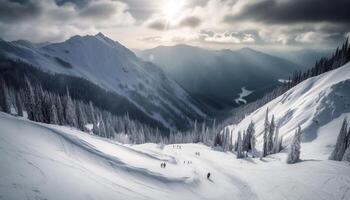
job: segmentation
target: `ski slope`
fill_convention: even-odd
[[[324,160],[311,160],[292,165],[285,164],[286,153],[276,154],[261,161],[257,159],[238,160],[233,153],[226,153],[214,150],[201,144],[183,144],[180,150],[172,145],[164,146],[154,144],[132,145],[124,145],[66,127],[37,123],[0,113],[0,199],[90,199],[212,199],[336,199],[350,199],[350,163]],[[166,169],[160,168],[162,162],[168,163]],[[211,172],[211,180],[206,179],[207,172]],[[200,152],[201,156],[195,156],[195,152]]]

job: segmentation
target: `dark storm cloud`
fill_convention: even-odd
[[[144,21],[158,11],[159,11],[160,7],[161,7],[162,1],[158,0],[120,0],[118,1],[126,3],[129,7],[128,11],[132,14],[132,16],[136,18],[137,20]],[[54,0],[56,1],[58,5],[62,5],[68,2],[76,5],[80,7],[84,7],[87,3],[91,1],[92,0]],[[210,0],[191,0],[187,2],[186,3],[186,7],[190,7],[191,8],[197,6],[203,6]]]
[[[81,9],[80,15],[84,17],[95,18],[101,19],[110,17],[112,15],[116,12],[117,12],[115,7],[111,7],[109,3],[108,5],[108,2],[102,2],[98,3],[95,3],[89,6],[87,6]]]
[[[156,20],[154,21],[153,21],[148,24],[148,28],[149,28],[160,31],[165,30],[167,25],[166,26],[166,21],[164,20]]]
[[[224,20],[226,22],[234,22],[242,20],[252,20],[269,24],[286,24],[291,23],[314,22],[322,22],[345,23],[350,23],[350,14],[349,10],[350,6],[350,0],[283,0],[285,1],[277,0],[264,0],[262,1],[254,1],[243,6],[243,7],[239,13],[231,15],[227,15]]]
[[[0,21],[4,23],[11,23],[25,20],[33,18],[39,15],[42,10],[38,1],[26,0],[16,0],[18,1],[12,0],[0,0]]]
[[[180,27],[189,27],[193,28],[198,27],[201,23],[202,22],[201,19],[195,16],[191,16],[187,17],[181,20],[179,24]]]
[[[89,0],[55,0],[57,4],[58,5],[60,6],[66,3],[71,3],[76,5],[80,7],[82,7],[89,3],[91,1]]]

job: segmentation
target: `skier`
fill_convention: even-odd
[[[163,166],[163,168],[166,168],[166,163],[164,163]]]
[[[207,177],[208,181],[210,178],[210,174],[211,176],[210,172],[208,172]]]

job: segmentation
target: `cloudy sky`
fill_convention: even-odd
[[[341,43],[350,33],[350,0],[0,0],[0,37],[6,40],[26,39],[35,42],[42,42],[46,41],[57,42],[65,40],[74,35],[94,34],[101,32],[112,39],[117,40],[128,47],[142,49],[154,47],[160,45],[170,45],[182,43],[210,48],[239,48],[244,46],[278,48],[326,48],[333,47]]]

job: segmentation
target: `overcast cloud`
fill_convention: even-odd
[[[181,5],[179,12],[169,18],[164,11],[164,4],[173,0],[26,0],[0,0],[0,37],[8,40],[27,39],[35,42],[52,41],[61,41],[77,34],[94,34],[101,31],[113,39],[123,42],[128,47],[137,48],[162,44],[173,44],[186,42],[204,46],[219,45],[226,48],[238,45],[248,46],[255,45],[312,47],[316,44],[323,47],[334,47],[343,41],[350,31],[350,0],[344,0],[199,0],[177,0]]]

